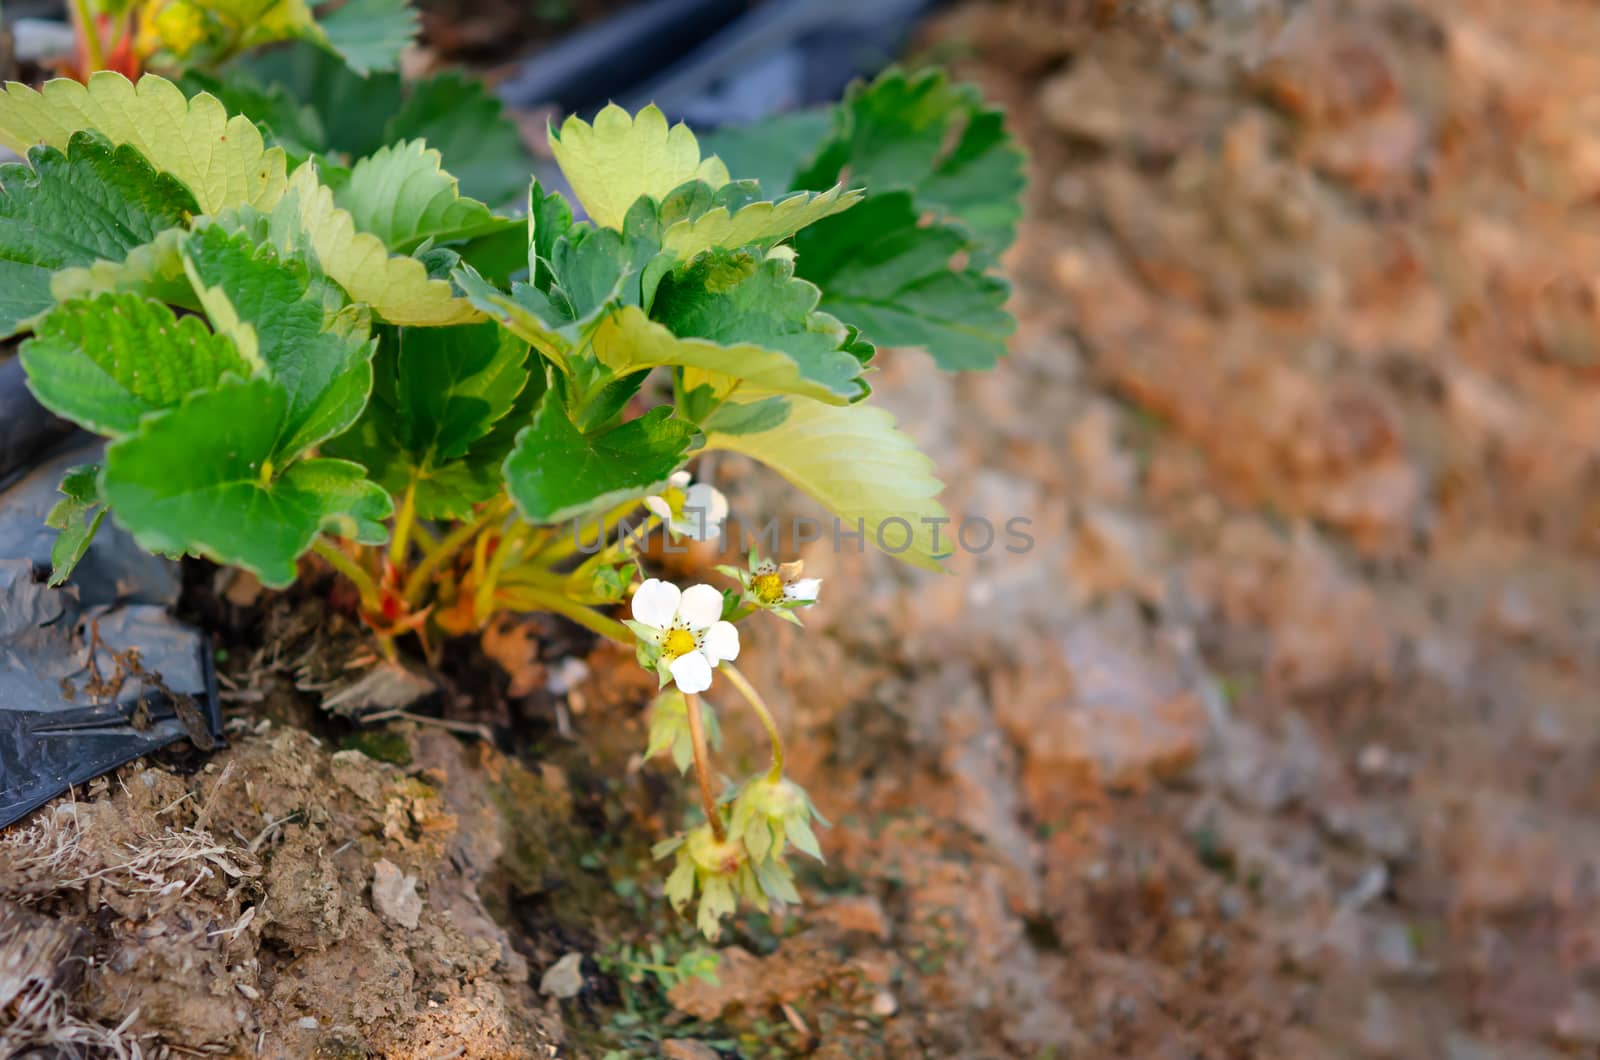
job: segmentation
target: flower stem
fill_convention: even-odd
[[[696,694],[686,694],[687,717],[691,739],[693,758],[702,808],[718,843],[726,841],[726,832],[717,809],[715,793],[710,772],[709,755],[701,712],[700,696]]]
[[[500,599],[513,607],[531,610],[547,610],[561,615],[598,634],[622,645],[631,647],[634,643],[633,633],[623,624],[560,593],[529,585],[518,585],[514,587],[503,587],[499,594]]]
[[[400,510],[397,516],[390,546],[390,561],[397,569],[404,563],[410,541],[410,533],[415,520],[416,483],[414,478],[406,489]]]
[[[355,585],[359,593],[364,609],[376,613],[381,610],[382,594],[373,578],[365,569],[338,546],[326,538],[318,538],[313,544],[313,550]]]
[[[720,668],[722,672],[753,708],[765,728],[771,744],[772,761],[768,776],[768,780],[775,783],[782,779],[784,770],[784,752],[780,733],[771,713],[760,694],[748,680],[732,663],[724,662]]]

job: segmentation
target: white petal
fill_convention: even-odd
[[[732,623],[724,621],[717,621],[707,630],[702,639],[701,649],[708,657],[713,664],[734,660],[739,656],[740,646],[738,631]]]
[[[785,587],[785,599],[792,601],[815,602],[819,593],[821,578],[809,578],[798,580]]]
[[[643,503],[649,512],[664,520],[670,520],[672,516],[670,507],[662,497],[658,496],[645,497]]]
[[[723,600],[722,594],[712,586],[702,584],[691,587],[682,594],[682,598],[677,608],[677,615],[688,628],[696,631],[703,630],[719,620],[722,614]]]
[[[694,694],[703,692],[710,688],[712,681],[712,667],[706,656],[698,651],[694,651],[681,656],[671,662],[669,668],[678,689],[687,694]]]
[[[714,488],[703,483],[692,485],[686,492],[680,532],[696,540],[706,540],[716,536],[720,531],[727,514],[728,504],[725,497]]]
[[[687,493],[689,505],[704,511],[706,522],[713,526],[719,526],[726,519],[729,509],[729,503],[725,495],[719,490],[708,484],[701,483],[691,487]]]
[[[672,473],[668,481],[669,487],[682,489],[688,486],[691,481],[692,477],[691,473],[686,469]]]
[[[652,578],[645,581],[634,594],[631,607],[634,620],[659,629],[670,626],[677,612],[683,595],[677,586],[671,583]]]

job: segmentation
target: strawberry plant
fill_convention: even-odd
[[[650,749],[695,770],[703,821],[657,851],[674,859],[666,894],[679,910],[699,896],[699,925],[709,937],[743,898],[764,905],[798,900],[787,851],[821,857],[810,798],[785,772],[781,737],[763,698],[737,668],[742,630],[764,613],[793,622],[823,594],[798,566],[752,552],[743,566],[720,568],[729,585],[677,587],[643,571],[645,536],[716,537],[728,502],[685,467],[703,453],[738,452],[777,471],[834,513],[845,532],[924,568],[939,569],[940,486],[929,461],[868,396],[877,345],[921,347],[944,369],[988,368],[1004,351],[1006,288],[993,269],[1017,222],[1022,163],[996,112],[940,74],[890,72],[827,112],[718,136],[716,155],[654,108],[565,120],[549,143],[587,221],[564,196],[532,183],[522,215],[503,215],[464,193],[435,150],[413,137],[376,145],[348,165],[292,146],[208,92],[190,93],[153,73],[134,83],[114,71],[0,95],[0,140],[28,159],[0,170],[0,335],[29,333],[20,354],[34,393],[47,408],[108,439],[102,463],[66,475],[53,580],[65,578],[107,516],[155,553],[206,557],[286,587],[318,557],[356,588],[362,617],[384,650],[435,652],[445,637],[482,628],[500,611],[551,611],[633,649],[663,689],[652,709]],[[724,791],[709,763],[715,727],[702,695],[729,687],[756,713],[772,740],[771,768]]]
[[[150,69],[171,72],[200,68],[215,69],[250,49],[288,41],[305,41],[330,52],[360,75],[396,68],[402,52],[417,34],[418,17],[405,0],[351,0],[326,7],[319,18],[307,0],[70,0],[78,46],[70,71],[84,77],[101,70],[113,70],[131,77]]]

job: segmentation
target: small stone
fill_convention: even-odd
[[[1385,864],[1380,862],[1369,866],[1350,889],[1340,896],[1339,903],[1341,907],[1352,910],[1360,910],[1381,896],[1387,890],[1389,883],[1389,873]]]
[[[417,928],[423,903],[416,890],[417,877],[404,875],[397,866],[385,859],[375,863],[372,885],[372,897],[375,910],[385,918],[409,930]]]
[[[581,967],[584,955],[577,951],[566,954],[548,968],[541,977],[540,986],[541,993],[564,1000],[575,997],[584,990],[584,979]]]
[[[670,1060],[719,1060],[719,1054],[708,1046],[699,1041],[688,1039],[669,1039],[660,1043],[662,1055]]]
[[[873,999],[871,1006],[872,1013],[881,1018],[890,1018],[898,1012],[898,1002],[894,995],[887,991],[880,991]]]
[[[861,933],[881,940],[888,938],[889,930],[883,907],[877,899],[869,896],[855,896],[837,899],[819,907],[813,912],[813,918],[829,922],[845,933]]]
[[[584,661],[576,657],[567,657],[550,669],[546,678],[546,690],[555,695],[566,695],[590,677],[590,669]]]
[[[1374,934],[1372,945],[1374,958],[1384,971],[1398,975],[1410,974],[1418,969],[1418,959],[1411,931],[1405,924],[1389,922],[1381,925]]]
[[[296,1025],[301,1028],[306,1029],[313,1030],[317,1029],[319,1025],[317,1020],[313,1017],[307,1016],[299,1019]]]
[[[1600,1045],[1600,998],[1586,991],[1581,991],[1573,995],[1568,1004],[1555,1016],[1553,1028],[1557,1037],[1564,1042],[1581,1047],[1592,1048]]]

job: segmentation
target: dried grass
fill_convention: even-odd
[[[83,1020],[71,1012],[68,998],[63,992],[47,984],[35,983],[16,997],[10,1005],[0,1011],[0,1056],[13,1058],[35,1050],[47,1056],[86,1060],[144,1060],[145,1054],[138,1040],[127,1033],[139,1011],[130,1012],[118,1026],[109,1028]]]
[[[67,803],[37,817],[32,823],[0,834],[0,896],[26,904],[36,904],[52,896],[82,889],[91,881],[102,880],[124,894],[160,897],[183,896],[219,872],[234,880],[256,876],[261,869],[252,852],[218,841],[210,832],[193,828],[142,834],[120,845],[125,856],[110,862],[84,846],[78,803]]]
[[[235,881],[259,875],[260,866],[253,852],[219,840],[204,828],[211,807],[200,810],[196,827],[140,830],[135,822],[116,822],[126,829],[105,835],[98,830],[111,822],[102,814],[106,807],[66,801],[38,814],[27,824],[0,833],[0,901],[9,900],[23,907],[47,907],[53,899],[95,886],[164,903],[181,898],[219,875]],[[172,1053],[164,1044],[150,1054],[129,1031],[138,1013],[129,1013],[115,1028],[88,1022],[75,1013],[69,994],[59,984],[61,967],[72,958],[59,953],[43,960],[25,931],[0,932],[0,973],[12,972],[0,991],[0,1058],[29,1054],[89,1060],[155,1060]],[[251,922],[253,907],[232,927],[216,933],[236,936]]]

